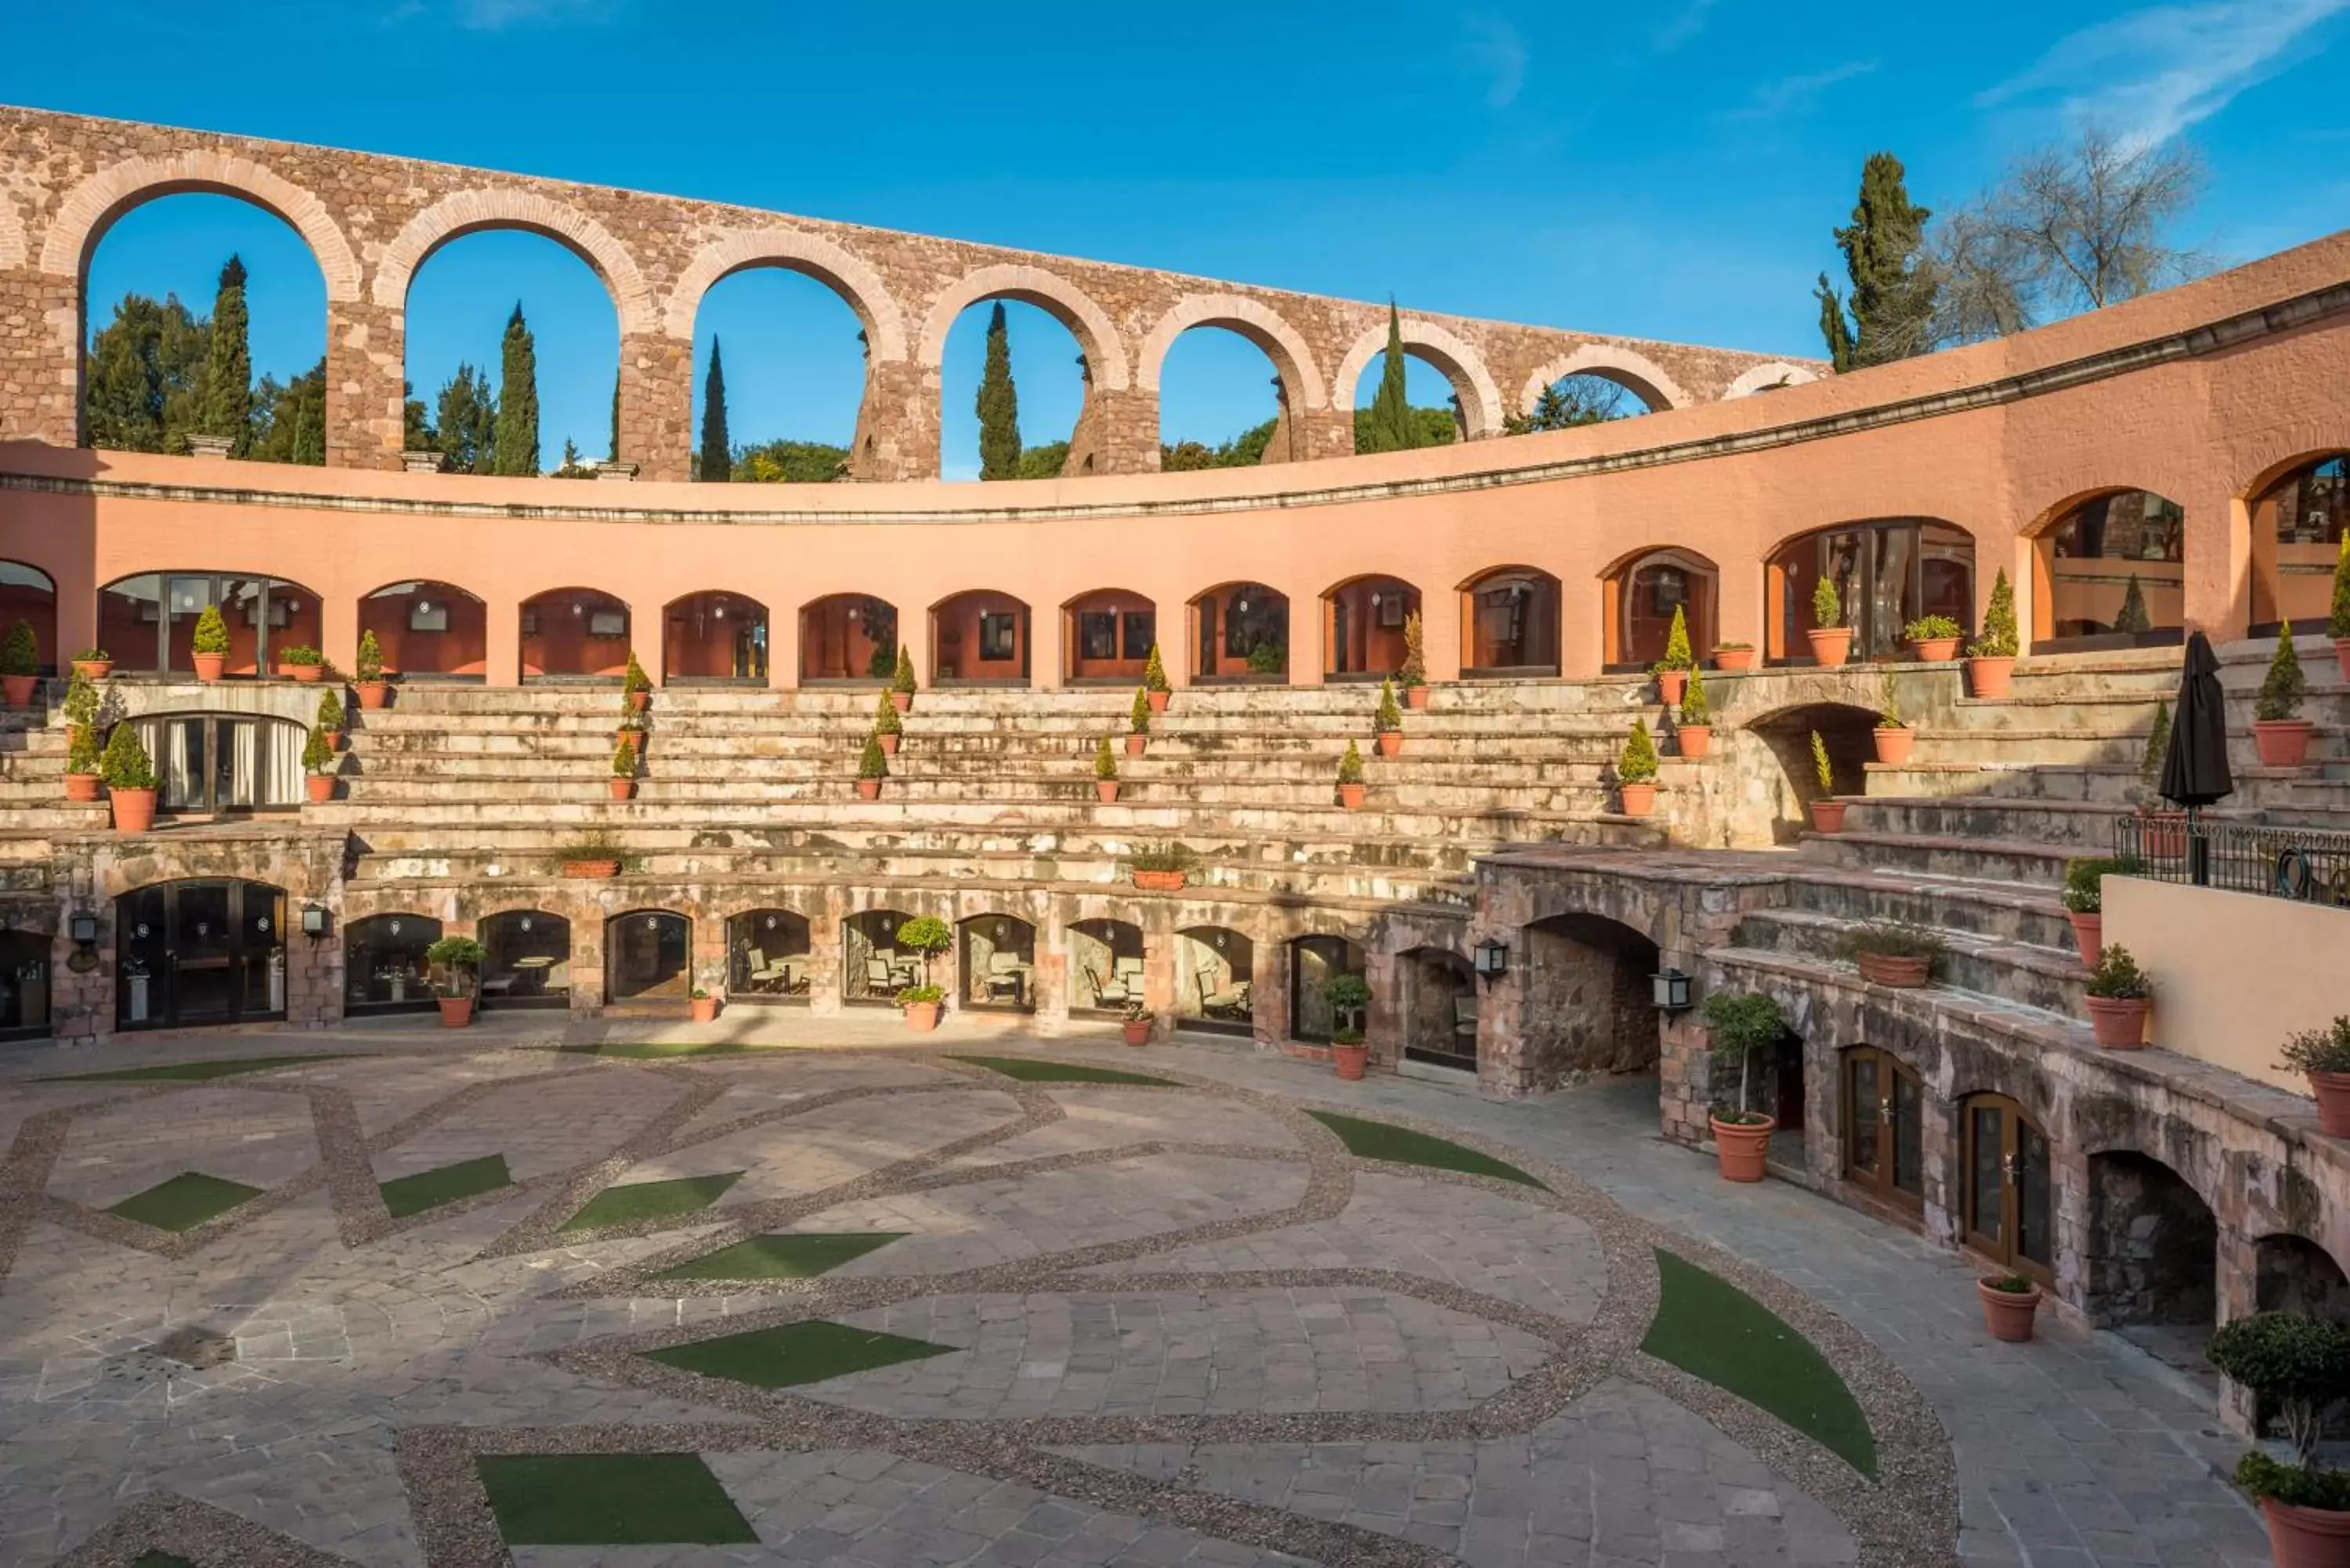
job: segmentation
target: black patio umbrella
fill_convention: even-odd
[[[2190,880],[2199,885],[2209,882],[2209,847],[2195,828],[2198,809],[2232,794],[2233,782],[2228,757],[2225,695],[2219,678],[2219,661],[2204,632],[2195,631],[2187,642],[2172,729],[2158,786],[2162,797],[2187,809]]]

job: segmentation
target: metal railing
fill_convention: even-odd
[[[2137,863],[2132,874],[2152,878],[2350,909],[2350,832],[2190,820],[2182,812],[2120,817],[2115,826],[2115,855]]]

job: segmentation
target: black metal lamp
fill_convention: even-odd
[[[1692,978],[1676,967],[1667,967],[1652,976],[1652,992],[1655,1007],[1667,1014],[1688,1011],[1692,1005]]]
[[[315,940],[326,938],[330,932],[330,911],[321,905],[310,904],[304,907],[301,915],[300,925],[303,934]]]
[[[70,940],[78,946],[85,948],[94,947],[99,939],[99,927],[97,915],[87,911],[77,911],[68,917],[68,935]]]
[[[1472,950],[1472,968],[1478,978],[1489,981],[1499,979],[1506,972],[1509,950],[1506,945],[1495,938],[1489,937],[1475,945]]]

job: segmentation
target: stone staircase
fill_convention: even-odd
[[[61,723],[54,722],[45,700],[62,693],[62,687],[45,681],[37,691],[42,706],[27,710],[0,710],[0,865],[26,866],[49,859],[52,836],[105,827],[110,819],[106,804],[77,805],[65,800],[64,773],[68,752],[68,736]]]

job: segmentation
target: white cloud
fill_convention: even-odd
[[[2067,116],[2108,126],[2124,138],[2158,143],[2222,110],[2237,95],[2292,65],[2297,57],[2293,46],[2313,28],[2350,6],[2350,0],[2208,0],[2201,4],[2160,5],[2132,12],[2068,34],[2021,73],[1976,96],[1978,108],[2052,99]]]
[[[1754,120],[1773,119],[1805,107],[1826,89],[1846,81],[1867,75],[1878,68],[1877,60],[1849,61],[1819,72],[1787,77],[1761,86],[1743,107],[1725,112],[1725,119]]]
[[[1679,11],[1655,36],[1654,47],[1659,53],[1670,53],[1687,44],[1702,30],[1718,0],[1688,0]]]
[[[1471,13],[1464,18],[1465,39],[1460,50],[1469,70],[1485,79],[1484,100],[1489,107],[1499,110],[1512,106],[1523,88],[1530,55],[1523,37],[1509,21],[1485,13]]]

